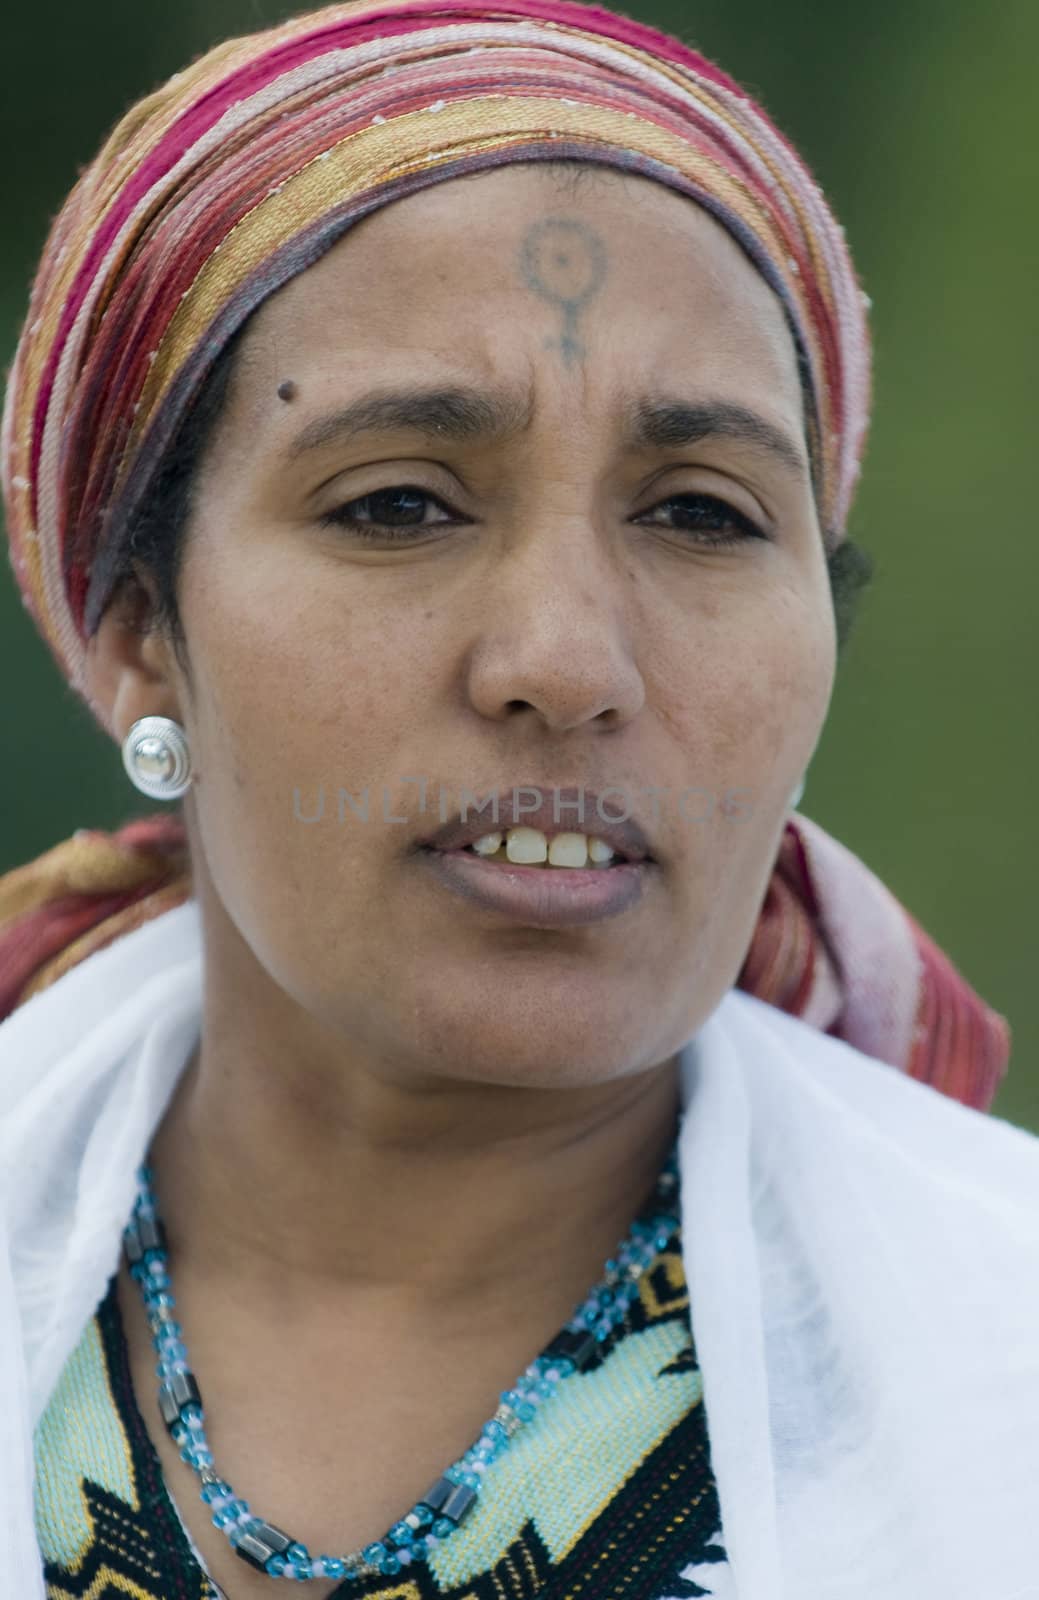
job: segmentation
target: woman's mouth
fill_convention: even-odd
[[[655,862],[622,860],[601,838],[575,833],[559,833],[549,837],[538,829],[518,827],[490,832],[469,844],[444,850],[426,847],[418,855],[432,867],[440,883],[473,902],[526,925],[549,927],[579,925],[616,916],[636,905],[655,871]]]

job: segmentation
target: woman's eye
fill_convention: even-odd
[[[370,492],[329,510],[318,519],[321,525],[346,528],[362,539],[407,540],[433,527],[453,525],[457,520],[439,498],[415,486],[401,485]],[[651,512],[670,511],[673,519],[667,524],[674,532],[696,535],[696,541],[711,546],[732,545],[751,539],[763,539],[767,537],[752,520],[720,498],[708,494],[691,492],[672,496],[653,508]],[[433,505],[448,514],[437,521],[426,521],[425,512]],[[643,522],[652,514],[648,511],[636,520]]]
[[[435,504],[446,510],[442,502],[428,492],[414,486],[402,485],[371,492],[332,509],[318,519],[322,525],[348,528],[362,538],[407,539],[413,531],[422,531],[430,527],[449,524],[454,520],[450,515],[441,522],[425,522],[423,514],[426,506]]]
[[[696,534],[699,542],[709,545],[732,545],[751,539],[766,539],[767,535],[748,517],[720,498],[708,494],[691,492],[670,497],[651,510],[656,511],[677,508],[677,517],[669,524],[676,532]],[[647,511],[638,520],[649,516]]]

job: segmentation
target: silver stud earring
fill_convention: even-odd
[[[136,788],[153,799],[175,800],[185,793],[191,782],[191,759],[185,730],[179,723],[165,716],[147,716],[135,721],[122,744],[123,766]]]

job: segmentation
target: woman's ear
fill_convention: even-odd
[[[92,711],[120,745],[134,722],[145,715],[166,715],[181,721],[179,687],[182,680],[172,646],[165,632],[155,624],[159,613],[155,582],[148,569],[135,562],[133,573],[120,580],[87,647],[87,692]]]

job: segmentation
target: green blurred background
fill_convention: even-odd
[[[824,0],[696,0],[696,4],[632,3],[621,9],[682,35],[743,82],[805,154],[843,224],[871,300],[876,359],[874,425],[850,533],[873,554],[878,572],[842,667],[828,725],[808,779],[802,810],[845,842],[882,878],[1014,1030],[1011,1069],[992,1110],[1039,1133],[1035,939],[1036,621],[1039,545],[1027,438],[1035,433],[1036,146],[1034,68],[1039,56],[1039,4],[1032,0],[882,0],[852,9]],[[254,30],[306,8],[264,0],[108,0],[101,6],[17,8],[3,25],[8,68],[3,103],[5,228],[0,256],[0,358],[9,365],[45,230],[79,171],[126,106],[223,37]],[[0,568],[0,665],[3,693],[0,872],[39,853],[81,825],[111,827],[149,807],[123,777],[119,756],[64,685],[26,616],[6,564]]]

